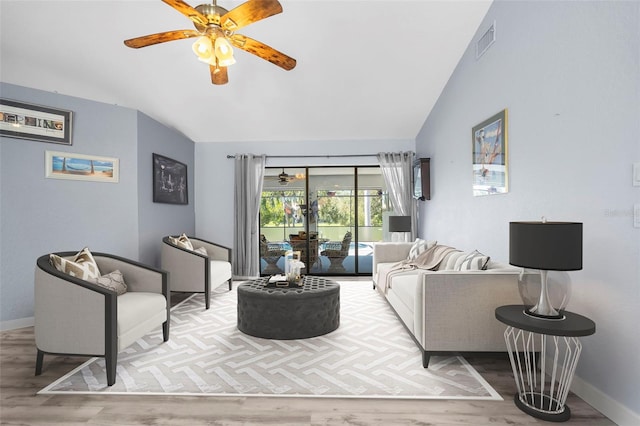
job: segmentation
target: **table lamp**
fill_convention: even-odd
[[[536,304],[526,310],[526,313],[536,317],[548,319],[564,319],[562,312],[567,300],[566,294],[558,300],[552,301],[548,294],[547,271],[569,271],[582,269],[582,223],[568,222],[548,222],[544,219],[540,222],[510,222],[509,249],[509,264],[516,266],[540,270],[541,283],[539,296]],[[527,306],[527,300],[524,301]]]
[[[411,232],[411,216],[389,216],[388,221],[389,228],[389,232],[394,233],[399,232],[404,233]]]

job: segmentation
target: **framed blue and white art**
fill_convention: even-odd
[[[508,161],[507,108],[498,113],[483,121],[472,128],[473,196],[479,196],[508,193]]]
[[[119,181],[119,160],[115,158],[65,152],[45,151],[45,177],[52,179],[77,180],[116,183]]]

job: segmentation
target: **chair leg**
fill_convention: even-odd
[[[231,277],[228,282],[229,291],[233,290],[232,289],[232,283],[233,279]]]
[[[163,341],[166,342],[169,340],[169,331],[170,327],[169,325],[170,321],[165,321],[162,326],[163,332]]]
[[[37,376],[41,375],[42,371],[43,362],[44,352],[38,349],[37,350],[37,355],[36,362],[35,375]]]
[[[210,307],[210,290],[209,292],[207,288],[207,291],[205,291],[205,305],[207,311]]]
[[[116,379],[117,361],[117,353],[109,355],[108,353],[105,357],[106,368],[107,380],[107,386],[111,386],[115,383]]]
[[[426,351],[422,351],[422,362],[423,368],[428,368],[429,363],[431,354],[430,353]]]

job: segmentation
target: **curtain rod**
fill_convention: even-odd
[[[270,155],[264,156],[267,158],[338,158],[361,157],[377,157],[377,154],[346,154],[342,155]],[[227,159],[231,159],[235,158],[235,155],[226,155]]]

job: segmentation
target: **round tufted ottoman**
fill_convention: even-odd
[[[326,334],[338,328],[340,319],[340,287],[338,283],[321,277],[304,276],[302,287],[286,288],[265,288],[268,277],[261,278],[238,286],[237,291],[238,304],[237,309],[237,326],[240,331],[253,336],[271,339],[300,339],[313,337]]]

